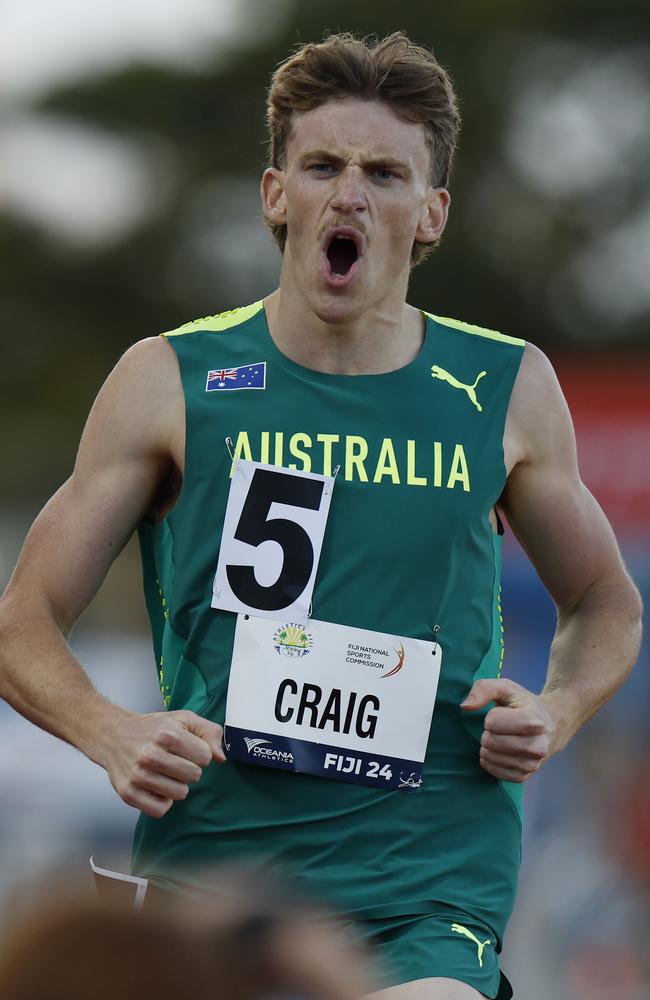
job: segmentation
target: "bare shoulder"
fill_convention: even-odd
[[[169,500],[176,455],[184,442],[183,395],[174,351],[159,337],[140,341],[127,350],[107,378],[94,403],[81,438],[73,473],[46,505],[31,528],[10,587],[22,606],[30,600],[35,608],[45,601],[66,633],[94,595],[110,564],[146,514],[157,512]],[[61,552],[65,553],[65,573],[61,572]]]
[[[182,459],[184,436],[184,409],[182,388],[177,359],[170,345],[161,337],[150,337],[137,342],[126,351],[107,378],[96,399],[83,436],[110,438],[104,443],[110,447],[110,440],[130,442],[136,450],[166,452],[173,457]]]
[[[569,464],[575,463],[575,441],[570,413],[556,374],[550,361],[541,349],[527,342],[512,393],[507,418],[504,439],[504,449],[508,474],[518,464],[542,459],[552,453],[556,461],[564,459]]]
[[[559,609],[569,609],[593,587],[605,581],[627,579],[615,537],[604,513],[580,477],[574,430],[569,410],[553,368],[543,353],[532,345],[527,345],[511,398],[504,439],[508,476],[499,506]]]
[[[110,374],[103,388],[118,394],[133,395],[132,404],[136,406],[154,405],[161,399],[169,399],[181,392],[181,385],[178,364],[173,350],[163,337],[149,337],[134,343],[121,357]]]

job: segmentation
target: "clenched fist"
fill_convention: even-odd
[[[557,720],[552,710],[542,697],[534,694],[511,680],[502,679],[481,679],[475,682],[461,707],[465,710],[472,711],[482,708],[492,701],[497,703],[486,715],[481,739],[480,764],[489,773],[499,779],[515,782],[523,782],[529,779],[553,753],[560,749],[557,739]]]
[[[155,818],[160,818],[169,810],[175,800],[184,800],[189,793],[189,785],[198,781],[204,768],[214,761],[221,763],[226,759],[222,747],[223,728],[189,711],[180,710],[145,714],[122,712],[112,721],[106,746],[98,762],[105,767],[111,783],[124,802]]]

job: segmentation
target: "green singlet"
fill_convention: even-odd
[[[143,523],[140,528],[145,590],[166,708],[188,709],[223,725],[236,615],[210,607],[232,464],[227,437],[236,456],[315,473],[338,472],[313,595],[314,619],[441,642],[443,662],[421,787],[409,794],[240,763],[210,764],[185,801],[176,802],[162,820],[140,816],[135,835],[133,870],[160,885],[191,882],[194,867],[224,861],[262,862],[281,873],[296,887],[364,923],[430,915],[449,923],[448,941],[461,943],[478,972],[495,960],[514,901],[520,858],[522,787],[494,779],[479,766],[479,744],[485,712],[465,714],[459,706],[477,677],[499,677],[504,655],[500,600],[500,538],[488,518],[505,485],[503,437],[507,409],[525,342],[495,332],[426,314],[426,335],[418,357],[400,370],[378,375],[336,375],[312,371],[284,357],[271,339],[262,302],[194,322],[164,335],[178,357],[186,407],[186,450],[183,486],[177,504],[160,524]],[[250,391],[227,388],[225,373],[265,363],[265,387]],[[492,997],[498,992],[498,964],[489,984],[478,987]],[[225,386],[209,392],[215,378]]]

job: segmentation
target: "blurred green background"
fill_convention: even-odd
[[[264,95],[270,72],[298,41],[319,40],[327,29],[383,35],[399,28],[434,50],[455,81],[464,123],[452,184],[451,220],[439,251],[414,273],[410,301],[417,306],[533,340],[555,361],[575,416],[585,478],[611,517],[638,582],[647,592],[650,543],[650,6],[646,0],[548,0],[543,4],[472,0],[453,3],[285,0],[6,0],[0,11],[0,61],[3,67],[0,132],[0,584],[6,581],[31,518],[70,472],[84,419],[100,384],[123,350],[135,340],[261,297],[276,287],[280,257],[260,221],[258,182],[265,163]],[[531,788],[522,898],[506,956],[519,999],[634,1000],[650,995],[646,940],[650,927],[650,784],[647,759],[648,681],[640,666],[626,691]],[[31,824],[42,805],[23,766],[35,746],[59,761],[53,742],[25,727],[0,757],[5,872],[22,873],[103,834],[112,850],[124,847],[133,816],[115,806],[108,788],[94,823],[72,807],[75,791],[51,797],[52,810],[63,804],[77,823],[38,841]],[[133,545],[123,555],[79,628],[79,643],[109,690],[117,670],[125,683],[115,696],[157,708],[153,665],[148,663],[137,554]],[[532,686],[540,685],[553,623],[551,607],[513,545],[504,596],[511,592],[510,675]],[[90,797],[104,778],[92,771],[74,773]],[[81,765],[62,755],[51,780],[62,780]],[[6,726],[27,726],[0,705]],[[632,777],[636,791],[619,801]]]

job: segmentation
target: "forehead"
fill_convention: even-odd
[[[385,158],[404,160],[415,169],[429,170],[430,154],[423,124],[408,122],[401,118],[383,101],[354,98],[343,98],[329,101],[309,111],[294,113],[287,148],[288,160],[304,155],[311,149],[326,149],[345,158],[355,154],[365,159],[378,160]]]

